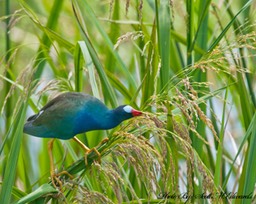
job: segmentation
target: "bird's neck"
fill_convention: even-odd
[[[115,112],[115,109],[111,109],[113,110],[108,110],[104,118],[105,118],[104,123],[101,125],[103,125],[103,129],[111,129],[115,127],[121,123],[122,122],[117,116]]]

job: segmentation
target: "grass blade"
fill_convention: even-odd
[[[35,59],[35,64],[32,66],[36,68],[36,71],[34,75],[34,80],[39,79],[42,73],[46,62],[44,52],[45,48],[47,48],[49,49],[52,43],[51,39],[49,39],[49,38],[45,32],[44,32],[42,37],[41,40],[41,45],[39,48],[37,53],[38,53],[36,61]],[[55,26],[56,27],[58,20],[62,7],[64,1],[62,0],[55,0],[53,3],[52,9],[46,25],[47,28],[54,30]],[[23,7],[31,17],[31,19],[34,19],[35,16],[29,6],[22,0],[20,2]],[[32,14],[33,16],[33,17],[31,16]]]
[[[58,191],[49,184],[44,184],[37,189],[31,193],[25,196],[17,202],[14,204],[25,204],[33,201],[41,197],[50,193],[57,193]]]
[[[88,36],[84,30],[79,18],[78,14],[74,5],[73,6],[74,12],[76,15],[77,20],[83,32],[85,38],[84,38],[86,46],[88,50],[95,65],[95,67],[99,75],[102,85],[104,97],[105,100],[108,99],[113,107],[116,107],[117,105],[117,101],[116,96],[110,84],[106,74],[102,65],[97,54],[90,41]],[[84,46],[80,48],[84,49]],[[86,52],[87,51],[83,52],[86,53]]]
[[[11,127],[12,131],[8,133],[12,134],[5,137],[13,138],[12,141],[10,152],[8,156],[7,163],[5,169],[3,182],[2,189],[0,196],[0,203],[10,203],[12,189],[15,179],[16,172],[17,168],[17,164],[22,140],[24,119],[25,118],[26,108],[26,103],[23,102],[20,107],[16,117]]]
[[[112,54],[115,59],[115,60],[119,67],[120,71],[124,73],[127,78],[127,81],[130,82],[130,86],[134,88],[132,89],[135,89],[135,84],[136,84],[134,79],[117,52],[114,50],[114,46],[106,32],[104,30],[102,26],[101,26],[94,13],[87,1],[79,0],[77,1],[72,1],[73,3],[73,8],[74,6],[77,14],[78,9],[80,11],[83,17],[83,19],[85,19],[91,22],[93,22],[94,26],[98,29],[99,32],[102,36],[105,42],[105,44],[108,48],[110,53],[112,53]],[[87,35],[87,36],[89,40],[89,35]]]
[[[83,59],[86,63],[86,66],[88,70],[89,78],[90,83],[89,83],[91,87],[93,95],[98,98],[100,98],[100,92],[98,86],[96,82],[95,73],[95,67],[93,66],[93,62],[88,49],[84,41],[79,41],[78,43],[79,49],[82,53]]]
[[[77,92],[81,92],[83,88],[83,67],[84,61],[81,55],[82,55],[82,52],[80,48],[79,41],[78,44],[76,46],[74,54],[74,58],[75,74],[75,89]]]
[[[256,177],[256,164],[255,160],[256,150],[256,115],[255,113],[251,123],[253,125],[250,133],[251,134],[249,147],[248,150],[247,155],[248,153],[248,161],[245,168],[243,170],[247,171],[246,172],[245,175],[244,186],[243,190],[242,195],[251,195],[252,198],[253,196],[255,191]],[[252,200],[250,199],[243,199],[242,202],[248,204],[252,202]]]
[[[217,38],[212,44],[208,50],[208,52],[212,51],[218,44],[222,39],[229,29],[233,24],[238,16],[251,5],[252,1],[253,0],[249,0],[238,12],[234,17],[223,30]]]
[[[160,76],[160,80],[161,88],[163,88],[166,84],[167,83],[170,76],[171,71],[170,70],[170,54],[171,56],[170,49],[170,39],[171,21],[170,8],[170,4],[168,0],[164,0],[160,1],[160,2],[156,0],[155,3],[156,7],[156,11],[158,39],[158,43],[161,60]]]

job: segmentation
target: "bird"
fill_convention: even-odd
[[[106,130],[111,129],[119,125],[123,121],[138,116],[142,115],[142,112],[133,108],[129,105],[121,105],[114,109],[107,108],[104,103],[97,98],[88,94],[77,92],[65,92],[52,99],[36,114],[29,117],[24,125],[23,132],[30,135],[42,138],[52,138],[48,143],[48,152],[50,160],[50,172],[52,183],[55,187],[61,186],[61,181],[57,178],[63,173],[67,174],[71,177],[70,173],[64,172],[56,174],[54,170],[54,166],[52,150],[55,139],[60,139],[65,140],[72,139],[78,143],[84,150],[86,155],[93,151],[100,157],[100,155],[95,148],[90,149],[75,136],[78,134],[96,130]],[[107,138],[100,143],[101,144],[106,142]]]

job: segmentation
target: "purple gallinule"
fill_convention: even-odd
[[[48,150],[50,158],[51,166],[50,170],[52,183],[56,188],[55,179],[60,186],[62,184],[58,178],[59,174],[55,174],[52,152],[53,143],[55,138],[66,140],[72,138],[86,151],[86,155],[92,151],[94,151],[100,156],[99,152],[94,148],[90,149],[81,142],[75,135],[94,130],[107,130],[115,127],[123,121],[142,114],[142,112],[134,109],[128,105],[123,105],[111,110],[106,107],[99,99],[87,94],[75,92],[67,92],[58,96],[49,102],[36,114],[28,118],[24,126],[24,133],[35,136],[45,138],[52,138],[48,144]],[[101,143],[106,141],[104,139]]]

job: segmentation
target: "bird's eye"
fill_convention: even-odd
[[[132,113],[133,108],[131,106],[127,105],[123,107],[123,110],[127,113]]]

